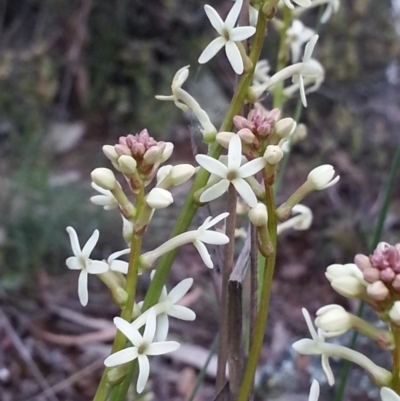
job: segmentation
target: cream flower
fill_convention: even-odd
[[[315,168],[308,174],[307,181],[312,187],[315,190],[321,190],[326,189],[336,184],[339,180],[341,176],[336,176],[334,179],[335,173],[335,169],[330,165],[322,165]]]
[[[114,323],[119,331],[121,331],[133,346],[124,349],[113,354],[106,358],[104,362],[105,366],[110,367],[118,366],[132,361],[138,358],[139,372],[136,389],[139,394],[144,390],[150,373],[150,368],[148,356],[156,355],[160,355],[172,352],[178,349],[180,344],[174,341],[153,342],[156,331],[156,312],[151,308],[147,318],[143,337],[140,332],[131,324],[119,317],[114,317]]]
[[[234,135],[229,142],[227,166],[218,160],[206,155],[197,155],[196,160],[201,167],[220,178],[220,180],[202,193],[200,197],[200,202],[209,202],[221,196],[227,191],[230,184],[234,185],[235,189],[244,200],[250,207],[255,207],[257,203],[257,199],[252,189],[245,179],[255,174],[265,167],[266,161],[261,157],[241,165],[242,155],[242,148],[241,141],[238,135]]]
[[[207,16],[211,24],[220,36],[212,41],[203,51],[198,60],[199,64],[205,64],[215,56],[224,46],[225,48],[226,55],[235,73],[239,75],[243,73],[243,60],[238,47],[235,42],[246,40],[255,33],[255,28],[250,26],[238,27],[234,28],[237,21],[243,4],[243,0],[237,0],[230,11],[225,21],[222,20],[216,10],[207,4],[204,8]]]
[[[78,281],[78,294],[80,302],[83,306],[86,306],[88,302],[88,274],[98,274],[105,273],[110,268],[106,262],[102,261],[90,260],[90,255],[97,243],[99,238],[99,231],[95,230],[83,248],[81,249],[76,231],[71,227],[67,227],[67,231],[69,235],[72,249],[74,256],[67,258],[66,263],[69,269],[74,270],[81,270]]]

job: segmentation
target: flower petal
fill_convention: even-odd
[[[321,352],[315,341],[310,339],[301,339],[292,344],[293,349],[297,352],[304,355],[321,355]]]
[[[183,298],[189,290],[193,284],[193,279],[191,278],[186,278],[177,284],[169,293],[167,297],[169,301],[173,304],[174,304]]]
[[[316,331],[311,319],[310,315],[307,309],[306,308],[302,308],[302,313],[307,325],[309,331],[313,340],[315,340],[315,341],[319,339],[317,331]]]
[[[328,382],[330,386],[333,386],[335,382],[334,376],[329,363],[329,357],[326,355],[322,354],[321,362],[323,370],[327,378]]]
[[[192,321],[196,319],[196,315],[195,312],[188,308],[184,306],[180,305],[174,305],[168,310],[168,315],[175,318],[187,321]]]
[[[223,35],[224,23],[222,19],[220,17],[217,11],[212,7],[208,5],[204,5],[204,10],[211,24],[214,28],[221,36]]]
[[[129,263],[124,261],[116,260],[109,265],[111,270],[114,271],[119,272],[123,274],[127,274],[128,272],[129,267]]]
[[[242,57],[238,48],[236,44],[232,41],[228,41],[225,45],[225,52],[228,59],[233,69],[236,74],[240,75],[242,74],[244,69]]]
[[[206,63],[214,57],[221,49],[225,44],[226,42],[224,38],[223,37],[219,37],[210,42],[209,44],[203,51],[200,56],[198,60],[199,65],[200,64],[204,64]]]
[[[232,181],[232,183],[238,193],[248,205],[248,206],[252,208],[256,206],[257,204],[257,199],[252,188],[251,187],[244,179],[236,179]]]
[[[246,26],[244,27],[237,27],[233,29],[232,30],[229,35],[230,39],[231,40],[235,42],[245,40],[253,36],[256,30],[254,27],[250,26]]]
[[[229,30],[229,31],[233,29],[237,21],[242,7],[243,1],[244,0],[236,0],[235,3],[228,14],[225,21],[225,28]]]
[[[382,387],[380,391],[381,400],[384,401],[400,401],[400,397],[391,389],[387,387]]]
[[[223,245],[228,243],[229,241],[229,237],[223,233],[209,230],[205,230],[200,232],[198,237],[197,238],[198,240],[207,244],[219,245]]]
[[[302,7],[303,7],[307,8],[311,6],[311,4],[312,4],[310,0],[293,0],[295,3]]]
[[[149,344],[153,341],[156,329],[156,314],[154,308],[150,308],[152,309],[149,309],[148,316],[146,322],[145,330],[143,335],[143,339],[145,343]]]
[[[206,155],[198,154],[200,155],[196,155],[196,160],[199,165],[209,172],[216,175],[221,178],[226,178],[228,170],[226,166],[218,160]]]
[[[163,313],[163,314],[158,315],[156,321],[156,330],[155,339],[158,341],[165,341],[167,337],[169,328],[169,322],[168,315]]]
[[[209,268],[213,268],[213,263],[211,259],[211,257],[205,245],[201,242],[196,240],[196,241],[193,242],[194,247],[195,246],[199,253],[205,265]]]
[[[242,146],[241,141],[238,135],[234,135],[230,140],[229,142],[228,151],[228,169],[229,171],[233,170],[235,171],[239,170],[241,164],[242,154]]]
[[[145,387],[149,377],[150,369],[149,361],[147,356],[143,354],[139,355],[138,354],[139,372],[136,389],[139,394],[143,391]]]
[[[123,255],[129,254],[130,252],[130,248],[129,248],[116,252],[112,253],[108,258],[107,261],[110,265],[111,263],[111,262]]]
[[[69,227],[66,228],[67,233],[68,232],[70,239],[71,247],[74,255],[76,256],[80,256],[82,252],[80,246],[77,234],[74,228],[69,226]]]
[[[110,367],[112,367],[124,364],[132,361],[138,357],[138,351],[136,347],[129,347],[125,349],[124,349],[113,354],[112,354],[106,358],[104,362],[105,366]]]
[[[82,306],[86,306],[88,302],[88,287],[87,289],[88,283],[88,272],[84,269],[82,269],[78,279],[78,294],[80,302]]]
[[[115,317],[113,321],[118,330],[122,332],[127,339],[136,347],[140,347],[143,343],[144,342],[143,338],[137,329],[131,324],[125,320],[119,317]]]
[[[101,274],[107,272],[109,269],[109,265],[105,262],[104,261],[90,260],[87,265],[86,268],[87,272],[90,274]]]
[[[228,217],[229,216],[229,212],[225,212],[213,218],[210,217],[212,216],[207,217],[207,218],[202,225],[201,228],[206,229],[206,230],[214,226],[224,219]]]
[[[176,350],[180,347],[180,343],[173,341],[165,341],[163,342],[159,342],[153,343],[148,346],[146,350],[146,354],[149,355],[160,355],[172,352]]]
[[[100,206],[109,206],[113,207],[115,205],[116,208],[118,204],[115,199],[109,197],[104,195],[95,195],[90,198],[90,201],[94,204]]]
[[[320,392],[320,388],[319,384],[317,380],[313,380],[312,384],[311,384],[308,401],[318,401]]]
[[[310,60],[315,46],[317,41],[318,41],[319,35],[317,35],[317,34],[313,36],[307,44],[305,48],[303,59],[303,62],[306,62]]]
[[[222,179],[222,180],[218,182],[214,185],[209,188],[202,193],[199,200],[204,203],[209,202],[220,197],[221,196],[227,191],[230,184],[229,180],[225,179]]]
[[[89,258],[90,255],[97,243],[99,238],[99,230],[96,229],[85,245],[82,250],[82,256],[86,258]]]
[[[255,174],[261,170],[265,167],[266,163],[265,159],[263,157],[259,157],[259,158],[254,159],[240,167],[239,172],[241,178],[246,178],[251,176]]]
[[[82,265],[81,261],[78,257],[72,256],[67,258],[66,263],[67,267],[72,270],[80,270],[86,266]]]

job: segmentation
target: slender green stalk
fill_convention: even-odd
[[[268,214],[269,218],[268,223],[268,229],[273,248],[272,253],[265,259],[264,272],[264,278],[262,285],[259,308],[249,355],[242,383],[237,400],[240,401],[247,401],[252,390],[255,375],[262,346],[267,323],[272,282],[274,271],[276,255],[277,231],[277,220],[275,214],[275,202],[272,187],[266,185],[266,201]],[[264,182],[267,182],[267,177],[264,177]]]
[[[383,201],[379,213],[373,237],[369,249],[372,252],[380,240],[382,235],[384,224],[388,211],[391,196],[397,174],[400,167],[400,143],[399,141],[397,148],[391,167],[389,174],[388,181],[385,187]],[[347,380],[350,368],[350,361],[345,361],[341,374],[338,387],[333,401],[342,401],[347,383]],[[350,349],[355,349],[358,336],[358,332],[354,330],[349,346]],[[361,300],[357,312],[357,316],[362,317],[364,309],[365,303]]]
[[[392,369],[392,389],[398,394],[400,394],[400,328],[395,325],[391,325],[391,331],[393,335],[394,343],[394,348],[392,351],[393,364]]]

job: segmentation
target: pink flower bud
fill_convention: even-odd
[[[389,297],[389,291],[385,284],[381,281],[377,281],[367,286],[367,293],[369,297],[376,301],[382,301]]]

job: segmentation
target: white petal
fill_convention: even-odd
[[[203,51],[200,56],[198,60],[198,63],[203,64],[207,63],[210,60],[218,53],[225,44],[226,40],[222,37],[218,37],[211,42],[209,44]]]
[[[163,313],[157,316],[156,325],[157,326],[156,330],[155,339],[158,341],[165,341],[167,337],[169,328],[169,322],[168,315]]]
[[[228,151],[228,170],[232,170],[236,171],[239,170],[241,164],[242,152],[242,148],[241,141],[238,135],[234,135],[230,140],[229,142]]]
[[[238,193],[248,205],[248,206],[252,208],[256,206],[257,204],[257,199],[252,188],[251,187],[245,180],[241,179],[236,179],[232,181],[232,183]]]
[[[144,389],[149,377],[150,371],[149,361],[147,356],[143,354],[139,355],[138,354],[139,372],[136,389],[139,394],[144,390]]]
[[[380,391],[381,400],[384,401],[400,401],[400,396],[396,394],[393,390],[387,387],[382,387]]]
[[[88,287],[87,289],[88,283],[88,274],[86,270],[87,269],[82,269],[78,279],[78,294],[80,302],[82,306],[86,306],[88,302]]]
[[[109,270],[109,266],[106,262],[93,260],[90,260],[86,267],[87,272],[90,274],[101,274],[106,272]]]
[[[313,340],[318,340],[318,334],[313,324],[309,313],[307,309],[306,308],[302,308],[302,313],[307,325],[309,331]]]
[[[188,308],[181,305],[174,305],[168,310],[168,315],[175,318],[187,321],[192,321],[196,319],[196,315],[195,312]]]
[[[229,31],[233,29],[238,19],[242,6],[243,0],[236,0],[235,4],[234,4],[226,18],[225,22],[225,26]]]
[[[122,350],[110,355],[110,356],[106,358],[104,362],[105,366],[110,367],[118,366],[131,361],[137,358],[138,354],[137,348],[135,347],[129,347],[127,348]]]
[[[254,27],[250,26],[245,26],[247,27],[237,27],[230,31],[229,36],[230,40],[235,41],[233,42],[241,41],[245,40],[249,38],[254,34],[256,30]]]
[[[291,4],[291,0],[283,0],[286,5],[289,9],[294,9],[294,7],[292,3]]]
[[[107,196],[101,195],[95,195],[90,198],[90,201],[94,204],[100,206],[113,206],[117,207],[118,204],[115,199],[111,198]]]
[[[211,257],[206,247],[202,242],[198,241],[194,241],[193,244],[195,246],[199,253],[205,265],[209,268],[213,268],[213,263],[211,259]]]
[[[80,246],[77,234],[74,228],[69,226],[69,227],[66,228],[67,233],[68,232],[70,239],[71,247],[74,255],[76,256],[80,256],[82,252]]]
[[[261,170],[265,167],[266,163],[265,158],[261,157],[250,161],[250,162],[246,163],[242,166],[240,167],[239,172],[241,178],[246,178],[251,176],[255,174]]]
[[[82,256],[86,258],[89,258],[90,255],[97,243],[99,238],[99,230],[96,229],[85,245],[82,250]]]
[[[214,231],[206,230],[200,232],[197,238],[200,241],[208,244],[221,245],[227,244],[229,241],[229,237],[223,233],[218,232]]]
[[[301,99],[304,107],[307,107],[307,101],[306,97],[304,84],[304,80],[302,75],[299,75],[299,86]]]
[[[224,23],[217,12],[214,8],[208,5],[204,5],[204,10],[211,24],[214,28],[221,36],[223,35]]]
[[[113,321],[118,330],[122,332],[127,339],[136,347],[140,347],[143,343],[144,342],[143,338],[137,329],[131,324],[125,320],[119,317],[115,317]]]
[[[301,339],[292,344],[293,349],[299,353],[305,355],[321,355],[321,352],[315,341],[310,339]]]
[[[323,370],[327,378],[328,382],[330,386],[333,386],[335,382],[334,376],[329,363],[329,359],[328,356],[323,354],[321,360]]]
[[[303,62],[306,62],[310,60],[315,46],[317,41],[318,41],[319,35],[317,35],[317,34],[313,36],[307,44],[305,48],[303,59]]]
[[[236,74],[240,75],[242,74],[244,69],[242,57],[238,48],[236,44],[232,41],[228,41],[225,45],[225,49],[226,55],[233,69]]]
[[[205,229],[208,229],[214,226],[227,217],[230,214],[227,212],[225,212],[219,215],[212,219],[210,215],[204,222],[201,227]]]
[[[82,265],[81,260],[78,258],[74,256],[67,258],[66,263],[67,267],[72,270],[80,270],[86,266]]]
[[[312,384],[311,384],[308,401],[318,401],[320,392],[320,388],[319,384],[317,380],[313,380]]]
[[[130,248],[129,248],[116,252],[112,253],[108,258],[107,261],[110,265],[112,261],[118,258],[123,255],[129,254],[130,252]]]
[[[116,260],[110,264],[110,269],[113,271],[119,272],[125,274],[127,274],[128,273],[129,263],[124,261]]]
[[[199,165],[209,172],[216,175],[221,178],[226,178],[228,170],[226,166],[218,160],[215,159],[209,156],[200,154],[201,155],[196,155],[196,160]]]
[[[193,283],[193,279],[191,278],[186,278],[177,284],[169,293],[167,297],[170,302],[174,304],[180,300],[184,297],[191,287]]]
[[[149,344],[153,341],[156,329],[156,314],[154,308],[151,308],[148,313],[148,318],[147,316],[145,330],[143,336],[143,340],[148,344]]]
[[[217,183],[206,190],[201,194],[200,198],[200,202],[206,203],[218,198],[224,194],[227,191],[230,184],[229,180],[225,179],[223,179]]]
[[[173,341],[165,341],[163,342],[159,342],[150,344],[147,348],[146,350],[146,354],[149,355],[160,355],[172,352],[176,350],[180,347],[180,343]]]
[[[310,0],[293,0],[295,3],[302,7],[306,7],[304,8],[310,7],[312,3],[311,2]]]

